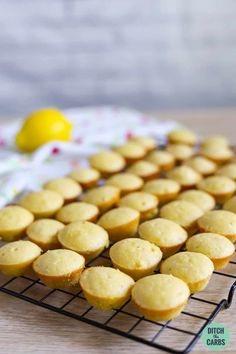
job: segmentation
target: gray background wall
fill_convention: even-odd
[[[24,114],[41,106],[54,105],[65,107],[111,103],[145,109],[220,106],[235,105],[236,91],[236,0],[37,0],[0,0],[0,115],[15,115]]]

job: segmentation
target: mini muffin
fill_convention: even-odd
[[[138,161],[131,165],[127,170],[127,172],[131,173],[138,176],[144,180],[145,181],[153,179],[158,177],[160,173],[160,170],[158,166],[152,163],[147,161],[141,160],[142,161]]]
[[[177,199],[180,200],[184,200],[193,203],[205,212],[211,210],[215,208],[215,199],[209,194],[203,191],[191,189],[183,192],[179,195]]]
[[[137,136],[130,139],[129,138],[129,142],[136,143],[136,144],[140,144],[146,151],[147,152],[149,152],[153,150],[157,147],[157,141],[153,138],[145,136]]]
[[[84,269],[85,261],[84,257],[73,251],[64,249],[57,249],[55,250],[50,250],[45,253],[35,260],[33,264],[33,269],[42,282],[47,286],[51,288],[62,288],[78,284],[81,273]]]
[[[185,165],[190,167],[203,176],[208,176],[216,172],[217,166],[214,162],[202,156],[196,156],[192,158],[183,163]]]
[[[19,202],[19,205],[25,208],[31,212],[32,213],[33,213],[36,218],[44,218],[53,216],[62,206],[64,202],[64,201],[61,195],[54,191],[48,190],[41,190],[43,191],[31,192],[22,197]]]
[[[235,196],[231,198],[227,201],[226,202],[225,204],[224,202],[223,209],[231,212],[232,212],[236,214],[236,196]]]
[[[193,234],[197,229],[197,220],[203,215],[203,211],[193,203],[181,200],[176,200],[178,201],[173,201],[167,204],[161,208],[160,215],[163,218],[174,221],[175,222],[181,226],[187,231],[189,235]]]
[[[114,149],[116,152],[123,156],[123,157],[126,161],[129,164],[142,159],[146,154],[146,149],[141,145],[137,143],[132,142],[128,142],[124,144],[116,147]]]
[[[123,170],[125,166],[125,161],[123,157],[119,154],[117,152],[111,151],[103,151],[90,156],[89,160],[91,167],[97,170],[105,177],[119,172]]]
[[[83,291],[84,295],[87,300],[89,304],[100,310],[109,310],[120,307],[123,304],[128,300],[131,294],[131,290],[134,284],[134,281],[131,277],[117,269],[109,267],[98,266],[88,268],[83,272],[80,281],[80,285]]]
[[[176,198],[180,190],[180,184],[177,182],[173,180],[169,179],[155,179],[157,180],[149,181],[144,184],[143,191],[150,193],[156,196],[161,204],[163,204],[172,200]]]
[[[139,177],[133,174],[124,172],[125,173],[122,173],[116,174],[107,179],[106,184],[107,185],[109,185],[114,186],[120,189],[121,195],[124,195],[141,189],[143,185],[143,180]]]
[[[114,244],[111,248],[109,254],[111,259],[114,266],[130,276],[136,280],[151,274],[157,267],[162,257],[162,253],[159,247],[145,240],[137,238],[128,238],[120,241]]]
[[[100,213],[103,213],[107,211],[113,207],[117,204],[120,198],[120,191],[117,187],[105,185],[104,186],[98,187],[90,190],[85,193],[82,198],[83,201],[97,206],[99,209]]]
[[[175,160],[174,156],[170,152],[162,150],[158,151],[154,151],[149,154],[148,155],[145,159],[146,160],[158,166],[159,166],[160,170],[164,172],[168,171],[173,168],[175,164]]]
[[[59,248],[60,244],[57,237],[59,231],[64,228],[64,224],[56,220],[50,219],[41,219],[34,222],[27,228],[26,233],[30,241],[34,242],[36,244],[42,249],[45,251],[51,249]]]
[[[81,185],[83,189],[87,189],[92,188],[96,186],[100,178],[100,172],[92,168],[79,168],[72,171],[69,176],[71,178]]]
[[[44,185],[44,189],[54,191],[61,195],[66,203],[74,200],[77,199],[82,192],[82,190],[81,186],[72,179],[67,177],[62,178],[54,179],[48,182]]]
[[[103,250],[109,246],[109,242],[108,233],[101,227],[97,225],[87,221],[79,221],[70,224],[63,228],[58,234],[58,239],[63,248],[69,249],[75,251],[84,256],[87,262],[88,261],[98,256]]]
[[[155,321],[165,321],[170,320],[178,316],[184,308],[188,300],[190,293],[188,286],[182,280],[171,275],[161,274],[156,274],[145,277],[137,281],[134,286],[132,290],[132,301],[137,307],[140,313],[148,319]]]
[[[95,205],[83,202],[73,202],[75,203],[68,204],[64,206],[57,212],[56,217],[57,220],[65,224],[68,224],[77,221],[88,221],[95,222],[99,213],[99,209]]]
[[[174,222],[167,219],[160,218],[156,218],[156,219],[144,222],[139,227],[138,232],[141,238],[148,241],[153,243],[159,247],[163,253],[163,258],[167,258],[180,250],[184,244],[188,237],[187,232],[181,226]]]
[[[218,234],[212,233],[203,233],[192,236],[187,242],[186,247],[187,251],[198,252],[204,254],[210,258],[213,263],[216,270],[223,268],[228,264],[235,251],[235,248],[231,241],[230,241],[225,237]]]
[[[108,232],[109,236],[112,241],[117,241],[126,238],[133,237],[137,230],[140,218],[140,213],[136,210],[126,207],[120,207],[111,210],[102,215],[97,224],[102,227]]]
[[[214,197],[216,201],[216,202],[221,204],[225,202],[232,197],[236,189],[236,185],[234,181],[231,179],[227,177],[223,176],[211,176],[202,180],[198,185],[198,189],[202,190],[208,193]]]
[[[170,143],[179,144],[193,145],[196,144],[197,140],[197,138],[194,132],[188,129],[183,128],[179,128],[170,132],[167,136],[168,140]]]
[[[30,270],[31,265],[35,259],[39,257],[41,253],[41,249],[35,244],[29,241],[19,240],[20,241],[15,241],[5,245],[0,248],[0,271],[9,276],[19,276],[25,273],[29,268]]]
[[[192,188],[198,184],[202,178],[200,174],[190,167],[186,166],[178,166],[173,169],[173,170],[168,172],[167,177],[176,181],[181,185],[182,189],[187,189]]]
[[[236,163],[230,163],[228,164],[227,164],[219,168],[216,173],[217,175],[224,176],[228,177],[234,180],[235,182],[236,180]]]
[[[225,147],[216,145],[205,145],[200,147],[200,154],[205,157],[213,161],[218,164],[224,163],[228,161],[233,158],[233,153],[231,149],[229,147]]]
[[[167,144],[166,150],[172,154],[175,158],[178,163],[183,162],[190,158],[194,155],[194,151],[193,148],[187,145],[183,144],[169,144],[168,146]]]
[[[207,285],[211,277],[214,270],[214,265],[212,261],[205,255],[201,253],[186,251],[188,252],[181,252],[173,255],[162,262],[160,270],[162,274],[171,274],[183,280],[187,284],[189,288],[191,293],[195,293],[200,291],[204,289]]]
[[[156,216],[158,211],[158,199],[153,195],[149,193],[143,192],[135,192],[127,195],[120,199],[119,206],[124,207],[129,207],[134,209],[140,212],[140,219],[141,221],[148,220]]]
[[[221,135],[214,135],[206,138],[202,141],[201,146],[209,146],[209,145],[213,146],[218,146],[218,148],[225,147],[229,147],[230,144],[228,140],[225,136]]]
[[[236,215],[233,213],[229,211],[223,210],[214,210],[206,213],[198,220],[198,227],[200,232],[207,233],[205,232],[212,233],[217,233],[222,235],[228,238],[230,241],[235,242],[236,240]]]
[[[0,209],[0,239],[1,239],[6,242],[13,241],[14,241],[22,237],[26,228],[33,222],[34,217],[32,213],[25,209],[19,206],[15,206],[11,205],[13,206],[8,206]]]

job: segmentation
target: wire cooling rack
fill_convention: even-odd
[[[0,291],[10,295],[47,309],[103,329],[141,343],[172,353],[188,353],[194,346],[200,337],[203,330],[216,316],[221,310],[228,309],[231,305],[236,287],[236,253],[229,264],[223,271],[215,272],[207,288],[203,291],[191,296],[188,304],[183,312],[177,318],[170,321],[161,322],[157,322],[146,319],[140,315],[130,301],[127,302],[118,309],[109,311],[100,311],[95,309],[88,304],[83,295],[82,291],[78,286],[66,289],[50,289],[34,277],[33,273],[17,278],[11,278],[1,275],[0,280]],[[88,264],[88,266],[101,265],[110,266],[111,262],[108,256],[108,250],[105,250],[102,254]]]

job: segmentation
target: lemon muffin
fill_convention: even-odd
[[[218,234],[212,233],[200,233],[192,237],[187,241],[186,246],[187,251],[198,252],[204,254],[210,258],[214,265],[214,269],[220,269],[225,267],[229,262],[235,251],[234,245],[225,237]]]
[[[84,269],[85,261],[84,257],[73,251],[64,249],[57,249],[55,250],[50,250],[45,253],[36,259],[33,264],[33,269],[42,282],[46,285],[51,288],[62,288],[78,284],[81,273]]]
[[[214,145],[207,145],[201,146],[200,150],[200,154],[205,157],[213,161],[218,164],[224,163],[228,161],[233,158],[233,153],[231,149],[228,147],[220,146],[216,145],[212,144]]]
[[[169,144],[168,146],[167,144],[166,150],[172,154],[175,158],[178,163],[183,162],[190,158],[194,155],[194,151],[193,148],[188,145],[182,144]]]
[[[138,161],[131,165],[127,170],[127,172],[131,173],[138,176],[144,180],[145,181],[153,179],[158,177],[160,173],[160,170],[158,166],[150,162],[143,160],[139,161]]]
[[[230,144],[228,140],[225,136],[221,135],[214,135],[206,138],[202,141],[201,146],[210,146],[208,145],[214,146],[218,146],[218,148],[223,147],[229,147]]]
[[[149,193],[143,192],[135,192],[127,195],[120,199],[119,206],[124,207],[129,207],[135,209],[140,212],[140,220],[142,221],[150,219],[156,216],[158,211],[158,199],[153,195]]]
[[[128,238],[120,241],[114,244],[110,249],[109,255],[111,259],[114,266],[130,276],[136,280],[151,274],[157,267],[162,257],[162,253],[159,247],[145,240],[137,238]]]
[[[223,209],[231,212],[236,213],[236,196],[235,196],[231,198],[227,201],[226,202],[225,204],[224,202]]]
[[[181,249],[188,237],[186,230],[176,223],[170,220],[162,218],[158,218],[142,223],[139,227],[138,232],[141,238],[148,241],[153,243],[159,247],[163,253],[163,258],[166,258],[172,255]]]
[[[82,198],[83,201],[89,203],[96,205],[99,209],[100,213],[103,213],[115,206],[118,202],[120,198],[120,191],[117,187],[106,185],[99,187],[90,190],[86,192]]]
[[[134,286],[132,290],[132,301],[137,307],[140,313],[148,319],[155,321],[165,321],[170,320],[178,316],[184,308],[188,300],[190,293],[189,289],[185,282],[178,278],[171,275],[161,274],[156,274],[145,277],[137,281]]]
[[[57,212],[56,217],[57,220],[65,224],[68,224],[77,221],[88,221],[95,222],[99,213],[99,209],[94,205],[89,203],[81,202],[73,202],[75,203],[71,203],[64,206]]]
[[[205,212],[211,210],[215,208],[215,199],[209,194],[205,192],[204,191],[191,189],[183,192],[179,195],[177,199],[180,200],[184,200],[193,203]]]
[[[82,192],[82,190],[81,186],[72,179],[67,177],[63,177],[65,178],[52,179],[54,180],[49,181],[44,185],[44,189],[54,191],[61,195],[66,203],[74,200],[77,199]]]
[[[58,239],[63,248],[69,249],[75,251],[84,256],[85,260],[88,261],[94,258],[100,254],[103,250],[109,246],[109,242],[108,233],[100,226],[87,221],[78,221],[70,224],[63,228],[58,234]]]
[[[200,231],[200,232],[207,233],[205,232],[212,233],[217,233],[222,235],[228,238],[230,241],[235,242],[236,240],[236,215],[233,213],[229,211],[225,210],[214,210],[212,211],[206,212],[198,221],[198,227]]]
[[[120,189],[121,195],[124,195],[141,189],[143,185],[143,180],[139,177],[133,174],[124,172],[125,173],[119,173],[114,175],[107,179],[106,184],[107,185],[115,186],[116,187]]]
[[[89,304],[100,310],[110,310],[114,308],[118,308],[128,300],[131,294],[131,290],[134,284],[134,281],[131,277],[117,269],[112,268],[108,267],[97,266],[88,268],[83,272],[80,281],[80,285],[83,291],[84,295],[87,300]]]
[[[225,202],[230,198],[231,198],[234,193],[236,189],[236,185],[234,181],[231,179],[227,177],[223,176],[211,176],[206,178],[199,182],[198,186],[198,189],[202,190],[208,193],[214,197],[216,201],[216,202],[221,204]]]
[[[187,189],[192,188],[198,184],[201,180],[202,178],[200,174],[190,167],[186,166],[178,166],[173,169],[174,170],[169,171],[167,175],[167,177],[176,181],[181,185],[182,189]]]
[[[0,248],[0,271],[9,276],[19,276],[23,274],[28,270],[35,259],[39,257],[41,253],[41,249],[35,244],[29,241],[22,240],[18,240],[5,245]]]
[[[169,220],[171,220],[175,222],[181,226],[187,231],[189,235],[193,234],[197,229],[197,220],[203,215],[203,211],[198,207],[194,204],[190,202],[182,200],[177,200],[169,203],[162,207],[160,212],[160,216]]]
[[[133,142],[134,143],[139,144],[147,151],[145,152],[149,152],[153,150],[157,147],[157,142],[154,138],[146,136],[137,136],[130,139],[129,138],[129,142]]]
[[[146,149],[141,145],[137,143],[132,142],[128,142],[124,144],[116,147],[114,149],[116,152],[123,156],[127,163],[132,163],[141,159],[146,155]]]
[[[95,169],[91,168],[87,167],[89,168],[79,168],[72,171],[69,176],[71,178],[81,185],[83,189],[87,189],[92,188],[96,186],[100,178],[100,172]]]
[[[140,218],[140,213],[136,210],[126,207],[119,207],[109,211],[102,215],[97,224],[102,227],[108,232],[109,236],[112,241],[117,241],[126,238],[134,236],[137,230]]]
[[[228,177],[234,180],[235,182],[236,180],[236,163],[230,163],[228,164],[227,164],[219,168],[216,173],[217,175],[224,176]]]
[[[216,172],[217,166],[214,162],[202,156],[196,156],[184,162],[184,165],[188,166],[195,170],[195,171],[199,173],[203,176],[208,176]]]
[[[167,136],[168,140],[170,143],[179,144],[193,145],[196,144],[197,140],[197,138],[194,132],[188,129],[184,128],[179,128],[170,132]]]
[[[157,179],[155,180],[146,182],[143,187],[143,191],[155,195],[158,199],[161,205],[172,200],[176,198],[180,190],[180,184],[174,180],[168,179]]]
[[[64,202],[64,201],[61,195],[54,191],[48,190],[41,190],[43,191],[31,192],[22,197],[19,202],[19,205],[25,208],[31,212],[32,213],[33,213],[36,218],[45,218],[53,216],[62,206]]]
[[[121,155],[114,151],[103,151],[90,156],[89,160],[91,167],[97,170],[105,177],[115,173],[117,173],[123,170],[125,166],[125,161],[123,157]]]
[[[158,151],[154,151],[147,155],[148,156],[144,159],[158,166],[159,167],[161,171],[165,172],[170,170],[171,169],[172,169],[175,164],[175,160],[174,156],[170,152],[162,150]]]
[[[17,206],[11,205],[13,206],[8,206],[0,209],[0,239],[1,239],[6,242],[13,241],[18,239],[22,237],[26,228],[33,222],[34,217],[32,213],[25,209],[19,206]]]
[[[26,233],[30,241],[34,242],[36,244],[42,249],[45,251],[51,249],[59,248],[60,244],[57,237],[58,232],[63,228],[64,228],[64,224],[56,220],[50,219],[41,219],[34,222],[27,228]]]
[[[214,269],[214,265],[212,261],[205,255],[201,253],[193,252],[186,251],[175,254],[162,262],[160,270],[162,274],[171,274],[183,280],[188,286],[192,294],[200,291],[204,289],[207,285],[212,275]]]

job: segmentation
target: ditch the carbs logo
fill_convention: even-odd
[[[205,347],[210,350],[215,351],[220,350],[224,350],[225,348],[229,343],[229,333],[228,328],[223,324],[214,322],[210,324],[204,329],[202,336],[202,340]]]

